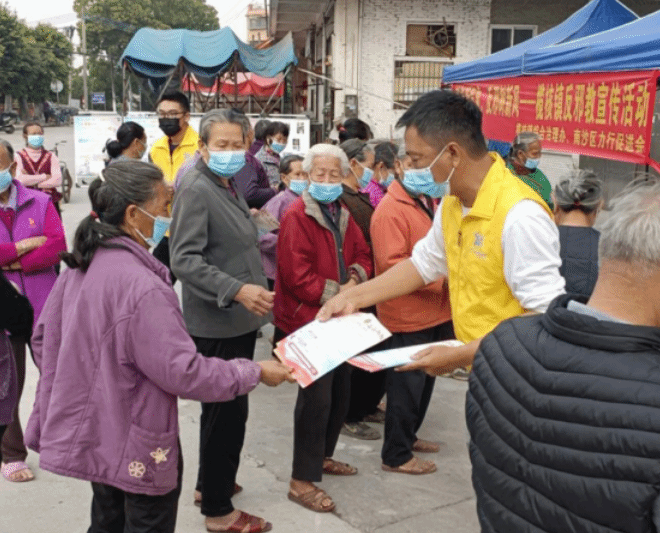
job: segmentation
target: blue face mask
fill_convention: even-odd
[[[371,169],[364,166],[358,162],[363,168],[363,173],[361,178],[358,178],[359,187],[362,189],[366,188],[372,180],[375,172]]]
[[[412,193],[417,195],[422,194],[435,198],[440,198],[448,194],[450,189],[450,181],[456,168],[453,168],[446,181],[439,183],[435,182],[431,169],[446,149],[445,147],[428,167],[421,169],[412,169],[404,171],[403,185]]]
[[[275,142],[270,143],[270,147],[275,153],[280,154],[286,148],[286,144],[279,143]]]
[[[172,218],[160,216],[155,217],[146,211],[138,207],[142,212],[154,220],[154,226],[151,237],[146,237],[136,228],[138,233],[150,247],[155,247],[159,244],[171,225]]]
[[[528,169],[533,170],[535,170],[538,166],[540,162],[540,159],[532,159],[528,158],[526,161],[524,166]]]
[[[289,185],[289,189],[296,194],[300,195],[307,189],[309,184],[307,180],[290,180]]]
[[[311,182],[308,189],[309,193],[318,203],[329,204],[337,200],[343,192],[343,188],[341,184],[334,184]]]
[[[209,151],[209,159],[208,166],[211,171],[220,176],[225,178],[232,177],[242,169],[246,165],[245,151]]]
[[[386,188],[394,181],[395,177],[393,173],[389,173],[387,177],[381,183],[382,186]]]
[[[27,141],[29,145],[35,148],[40,148],[43,146],[44,140],[44,136],[42,135],[28,135],[27,137]]]
[[[10,171],[10,167],[9,167],[3,171],[0,171],[0,194],[6,192],[9,188],[11,184],[13,179]]]

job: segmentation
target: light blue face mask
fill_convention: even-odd
[[[365,167],[358,160],[358,164],[363,168],[363,172],[362,177],[358,178],[358,183],[360,188],[363,189],[367,187],[372,180],[374,175],[374,171],[372,169]]]
[[[9,167],[3,171],[0,171],[0,194],[6,192],[9,188],[11,184],[13,179],[10,171],[10,167]]]
[[[300,195],[308,188],[309,184],[307,180],[290,180],[289,185],[289,189],[296,194]]]
[[[270,147],[275,153],[280,154],[286,148],[286,144],[279,143],[275,142],[270,143]]]
[[[209,160],[208,165],[209,169],[219,176],[227,178],[233,176],[241,170],[246,165],[245,151],[209,151]]]
[[[343,187],[340,183],[335,184],[311,182],[308,189],[310,195],[317,201],[324,204],[329,204],[337,200],[343,192]]]
[[[393,182],[395,178],[394,174],[390,172],[386,178],[382,181],[381,180],[381,185],[386,188]]]
[[[138,233],[150,247],[155,247],[159,244],[171,225],[172,218],[168,217],[158,216],[155,217],[143,209],[138,207],[139,210],[154,220],[154,226],[151,237],[146,237],[136,228]]]
[[[524,165],[527,169],[531,170],[535,170],[538,166],[540,162],[540,159],[532,159],[528,158],[525,163]]]
[[[43,146],[44,140],[44,136],[42,135],[28,135],[27,137],[27,141],[29,145],[35,148],[40,148]]]
[[[423,194],[435,198],[440,198],[448,194],[450,190],[450,181],[455,169],[454,167],[445,181],[441,183],[437,183],[434,179],[432,172],[432,168],[447,148],[446,145],[443,149],[428,167],[421,169],[411,169],[404,172],[403,184],[412,194]]]

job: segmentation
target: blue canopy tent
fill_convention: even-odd
[[[621,26],[566,44],[561,44],[531,51],[526,54],[524,60],[524,74],[531,74],[627,71],[643,71],[660,69],[660,11],[654,13]]]
[[[514,46],[477,60],[445,68],[443,74],[443,84],[480,80],[514,77],[523,75],[527,66],[527,58],[529,54],[548,46],[560,43],[570,43],[578,39],[618,27],[631,21],[638,19],[637,15],[617,0],[593,0],[587,4],[559,25],[533,38]],[[563,60],[558,55],[558,63]]]
[[[204,85],[212,85],[216,78],[228,72],[251,72],[266,78],[271,78],[297,64],[291,32],[271,47],[266,49],[256,49],[241,41],[229,27],[213,31],[203,32],[182,29],[166,30],[158,30],[150,28],[143,28],[138,30],[125,49],[120,61],[125,71],[129,69],[137,75],[147,79],[154,92],[161,92],[180,69],[193,75]]]

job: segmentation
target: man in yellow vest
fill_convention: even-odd
[[[559,235],[548,206],[538,194],[512,174],[500,156],[489,152],[481,129],[482,113],[473,102],[451,91],[437,90],[420,97],[399,120],[396,127],[405,127],[406,153],[411,158],[416,180],[430,187],[443,187],[445,195],[436,214],[432,229],[414,248],[412,256],[374,279],[342,293],[331,300],[320,310],[318,319],[325,320],[414,292],[444,276],[448,277],[452,318],[457,338],[466,344],[457,348],[438,347],[420,352],[415,361],[399,370],[422,369],[432,375],[440,375],[471,364],[481,339],[502,321],[529,311],[544,312],[554,298],[564,293],[565,282],[559,273]]]
[[[190,106],[188,98],[181,91],[166,92],[157,104],[157,112],[160,129],[166,134],[154,143],[150,151],[150,161],[162,170],[166,182],[172,189],[179,168],[186,162],[194,157],[198,147],[199,139],[197,132],[189,125],[190,117]],[[170,264],[169,251],[169,232],[154,250],[153,255],[169,268]],[[173,284],[177,280],[170,270]]]

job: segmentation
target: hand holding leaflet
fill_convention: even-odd
[[[416,345],[400,348],[376,352],[360,355],[349,360],[348,363],[356,367],[369,372],[375,372],[390,368],[396,367],[411,363],[413,356],[423,350],[427,348],[438,346],[456,347],[464,345],[462,342],[455,340],[449,340],[440,342]]]
[[[299,384],[304,388],[354,356],[390,337],[390,333],[376,318],[373,314],[357,313],[323,322],[314,321],[300,329],[278,343],[274,352],[281,361],[294,369],[294,375]]]

